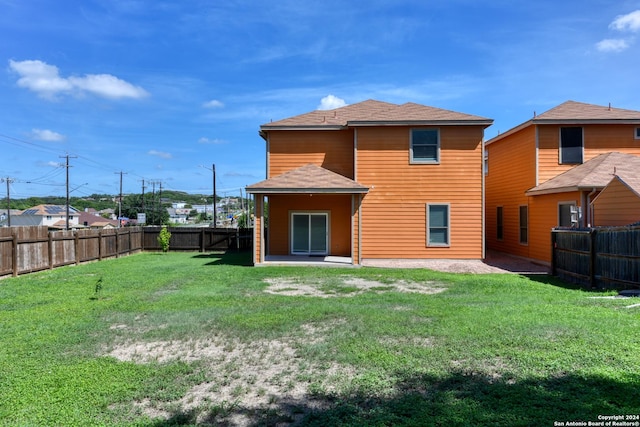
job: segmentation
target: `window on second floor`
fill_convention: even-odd
[[[562,127],[560,130],[559,159],[559,164],[583,164],[583,131],[582,127]]]
[[[440,146],[439,129],[412,129],[410,139],[410,163],[439,163]]]
[[[634,135],[635,139],[640,139],[640,127],[636,127],[635,130],[635,131]]]

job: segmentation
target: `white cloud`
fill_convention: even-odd
[[[63,135],[53,131],[44,129],[45,130],[39,129],[32,129],[31,135],[33,139],[40,140],[40,141],[59,142],[66,140],[66,137]]]
[[[216,100],[215,99],[206,102],[201,105],[205,108],[220,108],[224,107],[224,103],[220,102],[222,101]]]
[[[605,52],[620,52],[630,47],[626,40],[622,39],[604,39],[596,44],[596,48],[600,51]]]
[[[319,110],[329,110],[342,107],[347,105],[345,101],[331,94],[321,99],[320,105],[316,108]]]
[[[220,139],[210,139],[205,137],[201,137],[198,141],[198,143],[203,144],[213,144],[211,145],[225,144],[228,142]]]
[[[149,95],[143,88],[134,85],[109,74],[88,74],[82,77],[73,76],[66,78],[61,76],[57,67],[38,60],[13,61],[9,60],[9,68],[20,76],[17,83],[19,87],[23,87],[36,93],[44,99],[54,99],[59,95],[77,93],[75,94],[91,93],[106,98],[114,99],[123,98],[132,98],[137,99]]]
[[[149,156],[150,155],[159,157],[165,159],[171,159],[173,156],[169,153],[155,150],[152,150],[148,151]]]
[[[636,10],[628,14],[619,16],[608,26],[611,28],[619,31],[623,31],[636,32],[640,31],[640,10]]]

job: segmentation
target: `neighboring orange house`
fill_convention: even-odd
[[[410,103],[399,105],[371,100],[331,110],[320,110],[262,125],[259,132],[267,144],[267,180],[246,187],[247,192],[255,196],[254,261],[256,265],[293,256],[341,257],[342,261],[357,265],[367,258],[419,258],[483,259],[484,255],[483,226],[483,133],[493,120],[481,117]]]
[[[551,229],[558,226],[583,227],[595,225],[591,204],[600,191],[606,187],[616,173],[636,174],[640,167],[637,161],[640,154],[640,112],[603,106],[568,101],[486,142],[486,240],[487,248],[549,263],[551,259]]]
[[[595,226],[622,226],[640,223],[640,161],[637,162],[634,175],[623,178],[617,173],[610,182],[592,202],[593,217]]]

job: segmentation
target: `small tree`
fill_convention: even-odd
[[[166,226],[162,226],[162,228],[157,238],[163,252],[167,252],[169,249],[171,234],[167,228]]]

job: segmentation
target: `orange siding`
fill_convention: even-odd
[[[593,204],[594,214],[594,224],[597,226],[620,226],[632,224],[640,221],[640,197],[631,190],[618,179],[614,179],[600,194]]]
[[[504,139],[491,144],[486,147],[488,152],[489,172],[485,178],[486,192],[486,242],[487,248],[524,257],[529,257],[529,246],[519,244],[519,206],[528,204],[528,199],[525,194],[526,190],[535,186],[535,168],[536,164],[535,131],[534,127],[528,127]],[[503,207],[503,240],[497,240],[497,216],[496,212],[499,205]]]
[[[613,151],[623,152],[629,154],[640,155],[640,141],[634,139],[634,131],[637,126],[616,124],[618,125],[583,125],[584,145],[584,156],[583,161],[585,162],[601,154]],[[559,165],[559,143],[560,125],[538,125],[539,141],[539,180],[538,185],[570,169],[576,165]]]
[[[318,165],[347,177],[353,179],[353,161],[354,157],[353,142],[353,130],[329,131],[292,131],[269,131],[268,178],[276,176],[288,171],[310,163]]]
[[[305,194],[301,195],[269,195],[269,255],[290,255],[290,211],[301,212],[329,212],[329,234],[329,254],[336,256],[351,256],[351,195],[339,195]]]
[[[580,206],[581,200],[580,192],[568,192],[563,193],[535,196],[529,198],[529,257],[547,262],[551,262],[551,229],[559,225],[559,204],[566,202],[573,202],[576,206]]]
[[[409,152],[410,130],[406,127],[375,127],[358,129],[357,181],[371,188],[362,203],[362,258],[482,258],[482,158],[481,145],[483,128],[478,126],[460,127],[442,127],[440,129],[441,148],[439,165],[409,164]],[[451,229],[450,248],[426,247],[426,203],[450,203]]]

